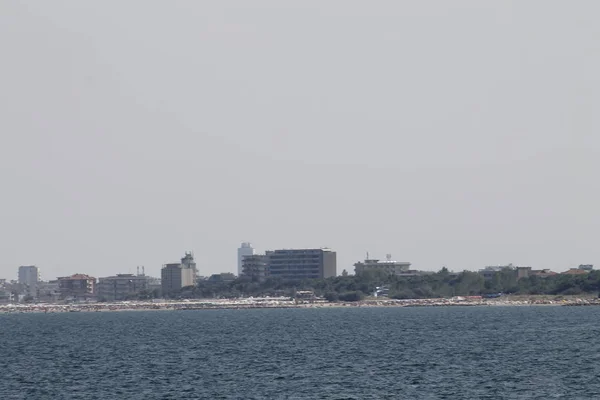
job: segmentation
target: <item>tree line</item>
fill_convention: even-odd
[[[582,275],[572,275],[562,274],[546,277],[534,276],[518,279],[515,271],[508,269],[497,272],[489,279],[485,279],[480,273],[469,271],[454,273],[444,268],[435,273],[411,276],[400,276],[390,275],[382,271],[370,271],[357,275],[345,275],[324,279],[288,281],[272,277],[260,282],[244,276],[230,281],[216,282],[203,281],[194,286],[187,287],[176,293],[172,293],[169,297],[184,298],[224,298],[274,296],[294,296],[297,290],[309,290],[332,301],[353,301],[362,299],[373,294],[377,287],[386,287],[389,298],[400,299],[445,298],[457,296],[469,296],[502,294],[557,295],[576,295],[586,293],[598,293],[600,289],[600,271],[595,271]]]

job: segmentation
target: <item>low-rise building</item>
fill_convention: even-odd
[[[317,297],[314,292],[315,291],[309,290],[297,290],[294,295],[295,299],[306,300],[313,300],[317,298]]]
[[[587,270],[576,268],[572,268],[564,272],[561,273],[564,275],[585,275],[589,274],[589,271]]]
[[[18,284],[17,281],[8,281],[5,279],[0,279],[0,304],[8,304],[18,302],[19,298],[19,295],[22,291],[21,285]]]
[[[531,276],[535,276],[541,278],[545,278],[557,275],[559,274],[555,272],[550,270],[551,269],[543,269],[541,270],[531,270],[530,275]]]
[[[484,268],[479,270],[479,274],[483,276],[485,280],[491,280],[496,274],[501,272],[504,271],[509,271],[513,272],[517,269],[516,268],[513,264],[507,264],[509,265],[487,266]]]
[[[361,262],[354,263],[356,276],[369,271],[380,271],[392,275],[417,275],[418,271],[410,271],[411,262],[401,262],[392,260],[390,254],[387,254],[385,262],[377,259],[370,259],[368,258]]]
[[[162,284],[160,278],[152,277],[148,276],[147,279],[147,286],[148,284],[147,290],[150,291],[156,291],[160,292]]]
[[[380,286],[382,287],[376,287],[374,292],[373,293],[373,297],[389,297],[389,288],[385,286]]]
[[[14,294],[9,287],[2,285],[0,287],[0,304],[7,304],[14,303],[15,301],[15,296]]]
[[[544,278],[555,275],[557,274],[548,269],[533,270],[532,267],[528,267],[514,266],[513,264],[509,264],[505,266],[489,266],[482,269],[478,272],[487,280],[491,280],[497,273],[506,272],[512,274],[518,280],[535,276],[537,277]]]
[[[217,273],[219,274],[214,274],[209,277],[206,281],[210,283],[228,283],[236,280],[236,276],[232,273]]]
[[[97,294],[99,299],[114,300],[125,300],[132,296],[134,296],[143,290],[147,290],[149,286],[149,277],[144,275],[124,274],[118,274],[114,276],[99,278]]]
[[[558,274],[549,269],[545,269],[535,270],[530,267],[516,267],[517,275],[517,280],[524,278],[536,277],[543,278],[553,276]]]
[[[36,299],[38,302],[51,303],[55,302],[60,299],[60,289],[58,280],[52,280],[54,281],[39,282],[37,286]]]
[[[530,267],[516,267],[516,276],[517,280],[519,280],[525,278],[529,278],[532,272],[532,268]]]
[[[76,274],[66,277],[60,277],[57,279],[59,288],[60,298],[62,299],[85,300],[94,298],[96,293],[96,278],[90,276],[85,274]]]

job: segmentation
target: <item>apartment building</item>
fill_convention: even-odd
[[[83,274],[76,274],[66,277],[58,277],[58,286],[61,299],[86,300],[94,297],[96,292],[96,278]]]
[[[242,274],[239,276],[246,276],[258,281],[264,281],[269,275],[269,264],[267,255],[254,254],[252,255],[247,255],[242,258]]]
[[[378,259],[369,259],[367,254],[367,259],[354,264],[355,270],[355,274],[358,275],[368,271],[381,271],[391,275],[407,275],[411,274],[410,268],[411,264],[410,262],[393,261],[390,254],[387,254],[385,262]],[[412,271],[416,273],[418,271]]]
[[[167,295],[171,293],[180,291],[184,287],[196,285],[197,269],[192,252],[186,252],[180,263],[175,263],[165,264],[161,270],[161,287],[163,295]]]
[[[98,287],[97,293],[99,298],[102,298],[108,300],[124,300],[131,296],[135,295],[141,291],[149,289],[149,277],[144,275],[124,274],[118,274],[114,276],[99,278],[97,287]]]

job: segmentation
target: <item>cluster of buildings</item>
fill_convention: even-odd
[[[286,249],[267,251],[263,254],[257,254],[250,243],[243,243],[238,250],[238,275],[250,277],[261,282],[269,277],[276,277],[288,280],[321,279],[337,276],[336,252],[328,248],[308,249]],[[355,275],[359,275],[371,271],[375,271],[398,276],[414,276],[434,273],[429,271],[422,271],[411,269],[411,262],[394,261],[389,253],[385,260],[373,259],[367,254],[367,258],[354,264]]]
[[[0,304],[18,302],[101,301],[127,300],[145,293],[148,298],[164,297],[181,292],[182,288],[194,286],[204,280],[213,283],[223,283],[236,279],[236,275],[229,273],[212,274],[208,279],[199,275],[193,252],[186,252],[179,262],[164,264],[161,269],[161,277],[157,278],[146,275],[144,267],[137,267],[137,272],[97,278],[79,273],[43,282],[38,266],[19,266],[17,280],[9,281],[0,278]],[[337,263],[336,252],[328,248],[290,249],[269,250],[259,255],[250,243],[244,241],[237,251],[237,277],[247,277],[255,281],[264,281],[270,277],[291,280],[323,279],[337,276]],[[394,261],[389,253],[384,260],[370,258],[368,252],[366,258],[354,264],[355,275],[376,272],[405,277],[431,274],[434,272],[411,269],[411,262]],[[519,279],[536,276],[543,278],[559,274],[547,269],[536,270],[529,267],[521,267],[510,264],[501,266],[488,266],[478,271],[487,280],[491,280],[500,272],[508,271]],[[585,264],[561,273],[571,275],[579,275],[586,274],[593,270],[593,265]],[[386,287],[378,288],[378,295],[385,295]]]
[[[86,274],[77,273],[69,276],[59,277],[55,280],[43,281],[38,266],[20,266],[18,272],[18,280],[8,282],[4,279],[0,279],[0,303],[26,302],[30,301],[50,303],[59,301],[124,300],[139,293],[144,290],[151,291],[160,290],[161,284],[159,279],[146,276],[143,267],[141,274],[139,266],[136,274],[121,274],[97,279]]]
[[[5,279],[0,279],[0,304],[7,303],[20,302],[29,299],[42,299],[46,301],[52,301],[58,299],[59,295],[58,291],[59,287],[57,281],[42,281],[40,271],[36,266],[21,266],[18,270],[18,279],[9,281]]]
[[[487,280],[493,279],[496,274],[502,272],[508,272],[516,276],[517,280],[525,278],[534,277],[544,278],[559,275],[557,272],[552,271],[549,269],[541,269],[537,270],[530,267],[514,266],[513,264],[494,266],[488,266],[478,271]],[[593,270],[593,265],[589,264],[583,264],[575,268],[571,268],[568,270],[561,273],[560,274],[567,275],[583,275],[587,274]]]
[[[179,292],[182,288],[194,285],[206,278],[199,276],[197,266],[192,253],[187,251],[180,262],[164,264],[161,270],[161,277],[157,278],[146,275],[144,267],[137,267],[136,274],[129,273],[97,278],[86,274],[78,273],[69,276],[59,277],[54,280],[46,281],[41,280],[40,269],[36,266],[21,266],[18,270],[18,279],[11,281],[0,279],[0,304],[33,301],[51,303],[61,301],[103,301],[126,300],[137,297],[145,293],[148,298],[156,298]],[[226,281],[234,274],[215,274],[208,279],[212,281]]]
[[[161,270],[161,278],[157,278],[146,275],[144,267],[137,267],[137,274],[128,273],[98,278],[86,274],[78,273],[69,276],[59,277],[54,280],[42,281],[39,268],[35,266],[21,266],[18,270],[18,279],[13,281],[0,279],[0,304],[32,301],[50,303],[60,301],[104,301],[125,300],[136,297],[143,293],[149,298],[155,298],[179,291],[183,287],[195,285],[199,279],[197,267],[192,252],[186,252],[180,263],[164,264]]]

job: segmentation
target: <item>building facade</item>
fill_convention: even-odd
[[[243,261],[245,257],[255,255],[255,250],[252,246],[251,243],[245,242],[240,245],[237,251],[237,275],[240,276],[243,274]]]
[[[12,290],[11,291],[11,287],[10,283],[6,283],[6,279],[0,279],[0,304],[6,304],[15,302],[15,296]]]
[[[265,255],[254,254],[244,256],[242,260],[242,272],[241,276],[244,276],[252,278],[252,280],[260,281],[264,281],[269,275],[269,266],[268,257]]]
[[[148,290],[149,286],[149,277],[144,275],[124,274],[116,274],[118,275],[107,277],[99,278],[97,288],[98,298],[109,300],[125,300],[132,296],[134,296],[143,290]]]
[[[337,276],[336,253],[330,249],[325,248],[319,249],[286,249],[270,251],[266,252],[269,276],[287,280],[320,279]]]
[[[185,254],[181,261],[182,268],[191,269],[194,271],[194,275],[197,276],[198,274],[197,266],[193,256],[193,252],[185,252]]]
[[[228,272],[229,273],[220,273],[211,275],[207,280],[206,278],[206,282],[211,283],[228,283],[236,280],[236,275],[232,273]]]
[[[505,272],[516,273],[518,267],[516,267],[512,264],[507,264],[509,265],[487,266],[479,270],[479,274],[483,276],[485,280],[489,280],[493,279],[496,274],[501,272]]]
[[[558,274],[548,269],[535,270],[530,267],[526,267],[516,266],[512,264],[510,264],[503,266],[488,266],[479,270],[479,274],[483,276],[485,280],[491,280],[499,274],[504,274],[504,276],[513,276],[517,280],[529,278],[535,276],[540,278],[544,278]]]
[[[572,268],[568,270],[561,273],[561,274],[568,275],[587,275],[590,271],[584,269],[576,268]]]
[[[184,258],[181,259],[181,263],[175,263],[165,264],[161,270],[161,287],[163,296],[168,295],[175,292],[179,292],[184,287],[196,285],[197,269],[192,253],[186,252]]]
[[[37,288],[38,283],[40,280],[40,272],[38,267],[34,266],[20,266],[18,270],[18,283],[24,287],[26,293],[31,295],[35,295]]]
[[[60,299],[60,293],[58,280],[51,281],[46,282],[42,281],[38,282],[36,293],[36,297],[37,301],[41,302],[50,303],[54,302]]]
[[[60,298],[63,299],[86,300],[94,297],[96,292],[96,278],[83,274],[75,274],[67,277],[60,277],[57,279],[58,283],[58,289],[60,294]]]
[[[384,272],[391,275],[409,275],[411,263],[409,262],[403,262],[395,261],[391,259],[391,255],[388,254],[386,260],[382,261],[377,259],[370,259],[368,258],[363,261],[354,264],[355,270],[355,274],[358,275],[368,271],[379,271]]]

